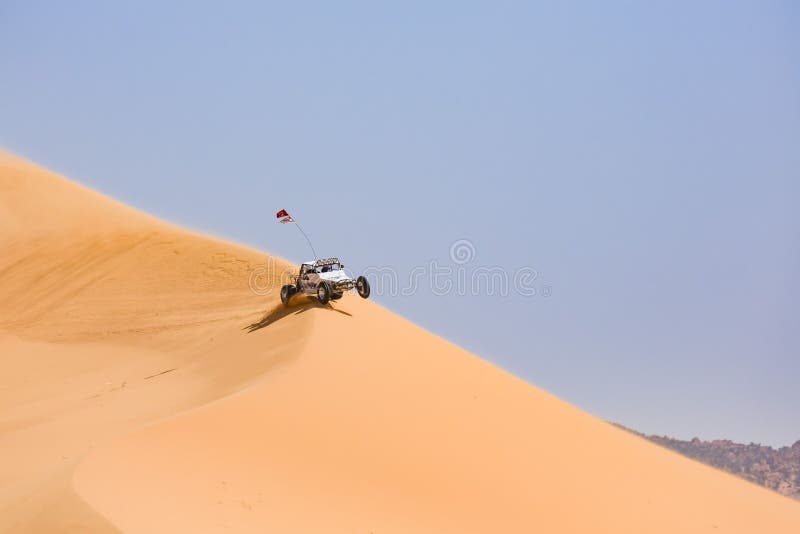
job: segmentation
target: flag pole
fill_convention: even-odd
[[[318,258],[313,246],[310,240],[306,234],[300,226],[295,220],[294,222],[298,229],[302,234],[304,236],[310,247],[314,256],[314,257],[315,262]]]
[[[277,212],[276,216],[280,221],[282,223],[291,223],[295,224],[306,240],[313,253],[315,262],[318,258],[312,243],[308,236],[303,230],[294,218],[284,209]]]

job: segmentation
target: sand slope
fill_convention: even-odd
[[[800,506],[795,502],[669,452],[596,419],[490,365],[373,304],[351,296],[326,309],[300,300],[288,311],[276,306],[276,296],[256,297],[246,286],[250,270],[264,262],[264,254],[171,227],[6,155],[0,159],[0,245],[9,253],[0,258],[0,353],[5,372],[0,385],[0,530],[36,531],[227,532],[800,532]],[[42,201],[43,193],[57,190],[59,202]]]
[[[286,339],[277,328],[258,336],[245,336],[242,327],[259,318],[277,297],[254,297],[248,286],[248,276],[253,267],[265,264],[265,256],[257,251],[196,235],[158,221],[7,154],[0,154],[0,331],[0,484],[0,531],[95,531],[108,524],[72,493],[71,473],[88,451],[103,440],[236,391],[285,358],[283,349],[302,341],[302,335]],[[276,261],[272,273],[275,277],[283,264]],[[235,366],[230,359],[231,351],[239,351]]]

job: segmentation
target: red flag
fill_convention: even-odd
[[[285,217],[289,217],[289,216],[288,212],[284,209],[282,209],[276,214],[276,218],[280,219],[281,218]]]

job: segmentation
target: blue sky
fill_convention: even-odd
[[[448,255],[454,241],[468,239],[476,252],[465,268],[536,269],[538,295],[437,295],[424,285],[411,295],[376,295],[391,309],[598,416],[649,432],[787,445],[800,438],[800,312],[800,214],[800,47],[798,7],[792,2],[396,2],[213,3],[3,2],[0,7],[0,145],[146,211],[195,229],[243,242],[297,261],[309,256],[301,234],[274,222],[274,212],[285,207],[300,220],[321,255],[339,255],[353,270],[390,266],[405,280],[416,266],[457,266]]]

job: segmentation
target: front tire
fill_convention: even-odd
[[[317,296],[320,303],[324,305],[328,303],[331,297],[332,293],[328,282],[321,282],[317,288]]]
[[[371,292],[369,283],[364,276],[358,276],[356,283],[356,288],[358,293],[362,298],[366,299],[370,296],[370,292]]]

